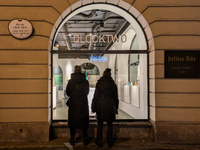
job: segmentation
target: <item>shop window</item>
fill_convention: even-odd
[[[146,38],[142,29],[135,19],[122,9],[109,5],[97,4],[99,5],[85,6],[75,11],[68,16],[66,18],[60,25],[54,39],[54,43],[57,42],[57,47],[53,47],[53,63],[63,69],[63,89],[58,92],[58,102],[56,106],[53,110],[53,120],[67,120],[68,107],[65,104],[65,99],[64,92],[71,74],[75,65],[82,65],[82,72],[86,74],[86,78],[89,82],[90,86],[90,92],[88,96],[89,106],[90,107],[94,92],[97,80],[101,77],[104,70],[109,67],[112,71],[111,74],[117,85],[119,101],[119,113],[117,116],[117,120],[148,119],[148,105],[147,73],[147,55],[148,55]],[[94,121],[95,115],[90,111],[90,119]]]

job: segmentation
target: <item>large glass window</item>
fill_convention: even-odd
[[[134,18],[119,8],[109,5],[109,7],[105,4],[98,4],[91,7],[87,6],[81,8],[69,15],[66,19],[60,26],[54,40],[53,55],[53,66],[59,66],[62,71],[62,81],[63,89],[59,90],[53,87],[55,89],[53,92],[53,97],[55,97],[56,105],[53,110],[53,120],[67,120],[68,107],[65,105],[67,96],[65,90],[72,73],[75,65],[82,65],[82,72],[85,73],[90,86],[90,92],[88,96],[89,108],[91,108],[91,104],[97,80],[101,77],[104,70],[109,67],[112,71],[112,77],[115,81],[118,87],[119,107],[119,113],[116,118],[119,120],[148,119],[148,111],[147,106],[148,102],[147,97],[148,92],[147,85],[147,44],[142,30]],[[90,111],[90,120],[95,119],[95,115]]]

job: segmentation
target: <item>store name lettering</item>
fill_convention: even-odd
[[[118,35],[120,36],[114,35],[98,35],[100,36],[96,35],[86,35],[85,40],[84,39],[82,36],[82,35],[75,34],[73,37],[73,42],[78,43],[91,43],[89,42],[98,43],[96,42],[102,43],[100,42],[107,43],[105,42],[109,43],[110,41],[110,36],[112,40],[111,41],[113,42],[118,41],[116,42],[122,41],[120,42],[125,43],[127,40],[127,36],[125,35]],[[107,37],[107,40],[105,40],[105,37]]]
[[[178,62],[185,61],[196,61],[197,57],[189,56],[182,57],[174,56],[168,56],[168,62],[173,62],[180,61]]]

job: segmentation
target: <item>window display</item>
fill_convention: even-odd
[[[111,68],[111,75],[116,83],[118,89],[119,107],[119,113],[117,116],[118,120],[148,119],[148,111],[147,106],[148,102],[147,97],[148,92],[147,85],[147,48],[142,30],[134,19],[129,21],[130,18],[128,14],[122,16],[117,13],[121,12],[124,13],[121,9],[117,8],[117,9],[108,10],[108,8],[102,9],[96,9],[96,4],[93,10],[86,6],[84,11],[80,11],[74,12],[74,15],[70,14],[70,16],[66,17],[66,21],[61,24],[54,40],[59,46],[53,48],[53,65],[59,66],[62,71],[62,83],[63,89],[58,91],[58,102],[53,110],[53,120],[67,120],[68,107],[65,105],[67,94],[65,98],[65,89],[68,83],[71,74],[75,65],[82,65],[82,72],[86,75],[86,79],[89,81],[90,91],[88,96],[88,100],[90,112],[90,120],[95,119],[95,115],[91,111],[91,103],[95,90],[97,80],[102,76],[103,71],[107,68]],[[55,79],[58,77],[54,74]]]

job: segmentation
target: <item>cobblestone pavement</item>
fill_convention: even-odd
[[[52,140],[49,142],[34,142],[26,143],[28,142],[20,143],[0,143],[0,149],[7,150],[102,150],[106,149],[111,150],[200,150],[200,145],[194,145],[174,144],[158,144],[149,139],[145,140],[127,139],[116,139],[112,148],[108,148],[106,142],[104,142],[103,147],[99,147],[94,143],[95,139],[90,139],[90,142],[88,146],[83,146],[83,143],[81,138],[77,140],[75,146],[71,146],[68,142],[69,139],[59,138],[57,139]]]

